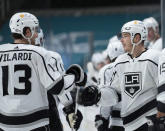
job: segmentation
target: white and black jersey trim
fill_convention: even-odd
[[[163,112],[165,112],[165,103],[164,103],[160,101],[158,101],[158,106],[157,104],[158,111]],[[164,96],[165,94],[165,84],[164,84],[158,87],[158,96],[163,94]]]
[[[114,118],[121,118],[120,111],[121,110],[118,110],[112,109],[111,113],[111,117]]]
[[[165,84],[164,84],[158,87],[158,94],[163,93],[161,92],[165,92]]]
[[[54,72],[55,72],[54,68],[49,64],[48,65],[53,71]]]
[[[123,61],[125,62],[120,62],[115,65],[115,67],[118,65],[122,64],[129,63],[129,61]]]
[[[138,60],[138,62],[143,62],[148,61],[152,63],[157,66],[159,65],[153,61],[149,59],[145,59],[143,60]],[[115,65],[116,68],[117,65],[124,64],[125,64],[129,62],[130,61],[123,61],[125,62],[120,62]]]
[[[157,106],[157,102],[156,99],[153,100],[147,103],[143,106],[132,113],[124,117],[122,117],[123,121],[124,126],[126,124],[132,123],[130,122],[134,121],[144,114],[155,108]]]
[[[65,90],[67,90],[71,87],[72,87],[75,82],[74,80],[68,87],[65,87]],[[65,74],[64,76],[64,80],[66,76],[69,76]]]
[[[61,64],[60,63],[61,70],[64,71],[63,65]]]
[[[40,110],[27,115],[17,116],[13,116],[5,115],[1,113],[0,114],[0,122],[1,124],[10,125],[17,125],[28,124],[32,123],[36,121],[38,121],[42,119],[49,118],[49,112],[48,114],[49,110],[47,109],[42,109],[44,110]]]
[[[106,75],[105,74],[107,71],[112,69],[112,67],[108,68],[104,71],[104,83],[105,85],[107,80],[106,79]]]
[[[145,59],[143,60],[137,60],[140,62],[148,61],[152,63],[157,66],[159,65],[153,61],[149,59]]]
[[[57,82],[53,83],[54,85],[53,86],[51,85],[49,89],[48,87],[48,93],[57,95],[60,94],[61,90],[62,91],[64,87],[64,79],[65,78],[61,77],[57,80],[55,81]]]
[[[57,63],[57,59],[53,57],[52,57],[55,61],[57,71],[59,71]]]

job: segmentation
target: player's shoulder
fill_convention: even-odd
[[[62,59],[60,54],[54,51],[48,51],[52,58],[53,57],[54,59],[61,60]]]
[[[160,36],[160,38],[156,40],[154,44],[156,45],[158,43],[162,43],[162,38]]]
[[[128,53],[124,53],[124,54],[119,55],[115,61],[114,63],[115,65],[121,63],[129,61],[130,56],[128,56]]]
[[[149,63],[151,63],[157,66],[158,66],[158,63],[160,55],[160,51],[158,51],[153,49],[149,49],[145,51],[138,59],[138,61],[142,62],[143,61],[149,61]]]
[[[142,58],[144,59],[157,60],[159,57],[161,53],[160,51],[152,49],[148,49],[145,54]]]
[[[33,45],[20,44],[19,47],[19,48],[24,50],[28,50],[40,55],[41,56],[45,56],[49,55],[49,51],[42,47]]]
[[[114,64],[115,63],[111,63],[106,65],[102,68],[101,69],[99,72],[99,73],[103,73],[107,71],[107,70],[111,70],[113,68]]]
[[[7,43],[5,44],[1,44],[0,47],[1,47],[0,50],[7,51],[15,51],[13,50],[17,51],[19,50],[22,51],[30,51],[39,52],[43,52],[44,51],[45,53],[46,50],[44,48],[32,45],[28,44],[19,44]]]

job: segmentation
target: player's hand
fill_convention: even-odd
[[[165,117],[165,113],[161,112],[158,111],[157,115],[156,116],[157,118],[164,117]]]
[[[77,130],[78,130],[81,124],[83,117],[80,111],[78,110],[77,109],[77,114],[74,114],[75,110],[75,104],[70,105],[68,106],[63,108],[63,110],[66,115],[66,119],[69,125],[73,130],[73,128]]]
[[[66,116],[66,119],[69,125],[73,130],[73,128],[77,130],[78,130],[81,124],[81,122],[83,118],[83,117],[80,111],[78,109],[77,114],[71,113]]]
[[[100,115],[96,115],[95,118],[95,127],[96,127],[98,131],[104,131],[108,130],[108,127],[109,121],[105,119],[105,118]]]
[[[86,87],[85,88],[80,90],[79,95],[78,102],[80,105],[87,106],[91,106],[95,104],[98,104],[96,103],[100,100],[101,94],[98,89],[97,86],[93,85]]]
[[[66,71],[66,74],[73,74],[75,77],[75,81],[76,85],[81,86],[85,86],[85,85],[87,81],[87,75],[86,74],[80,66],[76,64],[71,65]]]

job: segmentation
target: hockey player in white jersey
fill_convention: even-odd
[[[155,131],[153,130],[160,131],[164,131],[165,129],[165,49],[163,49],[163,52],[162,50],[159,60],[158,68],[159,66],[158,73],[159,79],[158,94],[157,98],[158,104],[157,108],[158,110],[157,116],[155,116],[157,117],[153,116],[149,118],[153,121],[152,122],[150,126],[151,126],[151,131]]]
[[[122,30],[121,28],[122,36],[121,41],[125,52],[128,52],[122,55],[121,55],[116,59],[114,69],[114,77],[111,86],[112,87],[102,88],[99,90],[94,87],[89,87],[85,88],[80,97],[81,98],[79,102],[87,106],[91,105],[95,103],[101,104],[103,106],[112,106],[119,102],[118,92],[121,93],[121,116],[123,120],[124,127],[126,131],[148,131],[148,124],[147,126],[148,119],[145,117],[158,113],[156,108],[157,104],[156,99],[157,94],[158,78],[158,59],[160,54],[156,51],[151,49],[147,51],[144,47],[144,42],[147,38],[147,31],[145,26],[143,22],[136,20],[123,24]]]
[[[160,51],[163,49],[162,42],[162,38],[160,37],[159,30],[159,25],[155,18],[151,17],[147,18],[142,21],[144,22],[146,26],[148,31],[148,35],[147,39],[149,43],[148,48],[150,49],[154,49]]]
[[[96,53],[95,53],[92,55],[91,62],[90,61],[87,65],[87,72],[88,70],[87,75],[88,76],[87,79],[88,83],[91,84],[97,85],[98,79],[98,74],[100,69],[105,65],[104,60],[103,54],[99,52],[98,52]]]
[[[49,130],[49,124],[47,92],[53,94],[57,95],[61,97],[69,92],[73,88],[75,84],[83,81],[84,77],[84,72],[79,68],[74,66],[70,67],[67,73],[71,73],[70,74],[63,76],[57,71],[52,74],[52,69],[49,65],[53,66],[51,54],[48,51],[41,47],[33,46],[38,33],[38,29],[39,23],[33,19],[29,13],[23,13],[17,13],[11,17],[9,25],[12,35],[14,39],[14,44],[11,43],[0,45],[0,57],[1,55],[0,63],[1,69],[0,74],[2,79],[0,81],[1,86],[0,93],[0,115],[1,113],[0,122],[0,129],[7,131],[27,131],[31,130],[36,131],[40,131]],[[75,111],[71,111],[71,108],[65,108],[65,112],[67,113],[67,117],[71,125],[72,117],[68,117]],[[80,122],[82,118],[80,115],[81,113],[77,115],[77,119],[73,125],[74,128],[78,128]],[[64,101],[66,106],[71,104]]]
[[[49,111],[49,123],[50,121],[49,127],[50,131],[63,131],[64,129],[63,130],[63,125],[60,119],[59,111],[58,109],[59,101],[58,97],[52,94],[48,93],[47,95],[48,95]],[[65,73],[65,71],[63,66],[63,62],[60,55],[58,53],[50,51],[50,53],[55,62],[53,66],[49,65],[52,69],[54,71],[52,72],[57,71],[61,74],[64,75]],[[35,45],[38,46],[44,47],[44,40],[45,42],[44,37],[43,31],[41,28],[38,34],[38,36],[35,40]],[[69,93],[68,92],[67,97],[70,96]],[[72,101],[72,99],[71,99],[67,101]],[[66,96],[65,94],[64,98]],[[37,22],[37,17],[36,20]],[[70,98],[72,97],[68,97]],[[63,114],[62,112],[61,114]]]
[[[123,123],[121,117],[120,118],[121,103],[118,104],[112,107],[106,107],[102,106],[100,109],[100,115],[97,115],[96,118],[96,123],[98,130],[99,131],[104,131],[108,129],[108,127],[110,131],[116,130],[119,131],[123,131]],[[113,70],[114,62],[119,55],[124,54],[124,50],[122,44],[119,40],[115,40],[115,41],[110,42],[107,48],[108,53],[111,63],[107,65],[106,65],[100,70],[99,75],[99,80],[98,87],[100,88],[111,85],[112,80]],[[109,126],[108,123],[108,118],[109,120]]]

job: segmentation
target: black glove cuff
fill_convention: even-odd
[[[84,78],[82,82],[76,83],[77,86],[85,86],[87,82],[87,75],[84,71]]]
[[[157,104],[158,111],[165,113],[165,104],[159,101],[158,102],[158,106]]]
[[[71,74],[75,75],[75,82],[79,81],[80,79],[81,70],[80,69],[77,65],[73,65],[66,70],[66,74]]]
[[[73,113],[75,110],[75,104],[74,103],[70,105],[63,108],[64,113],[67,114]]]

